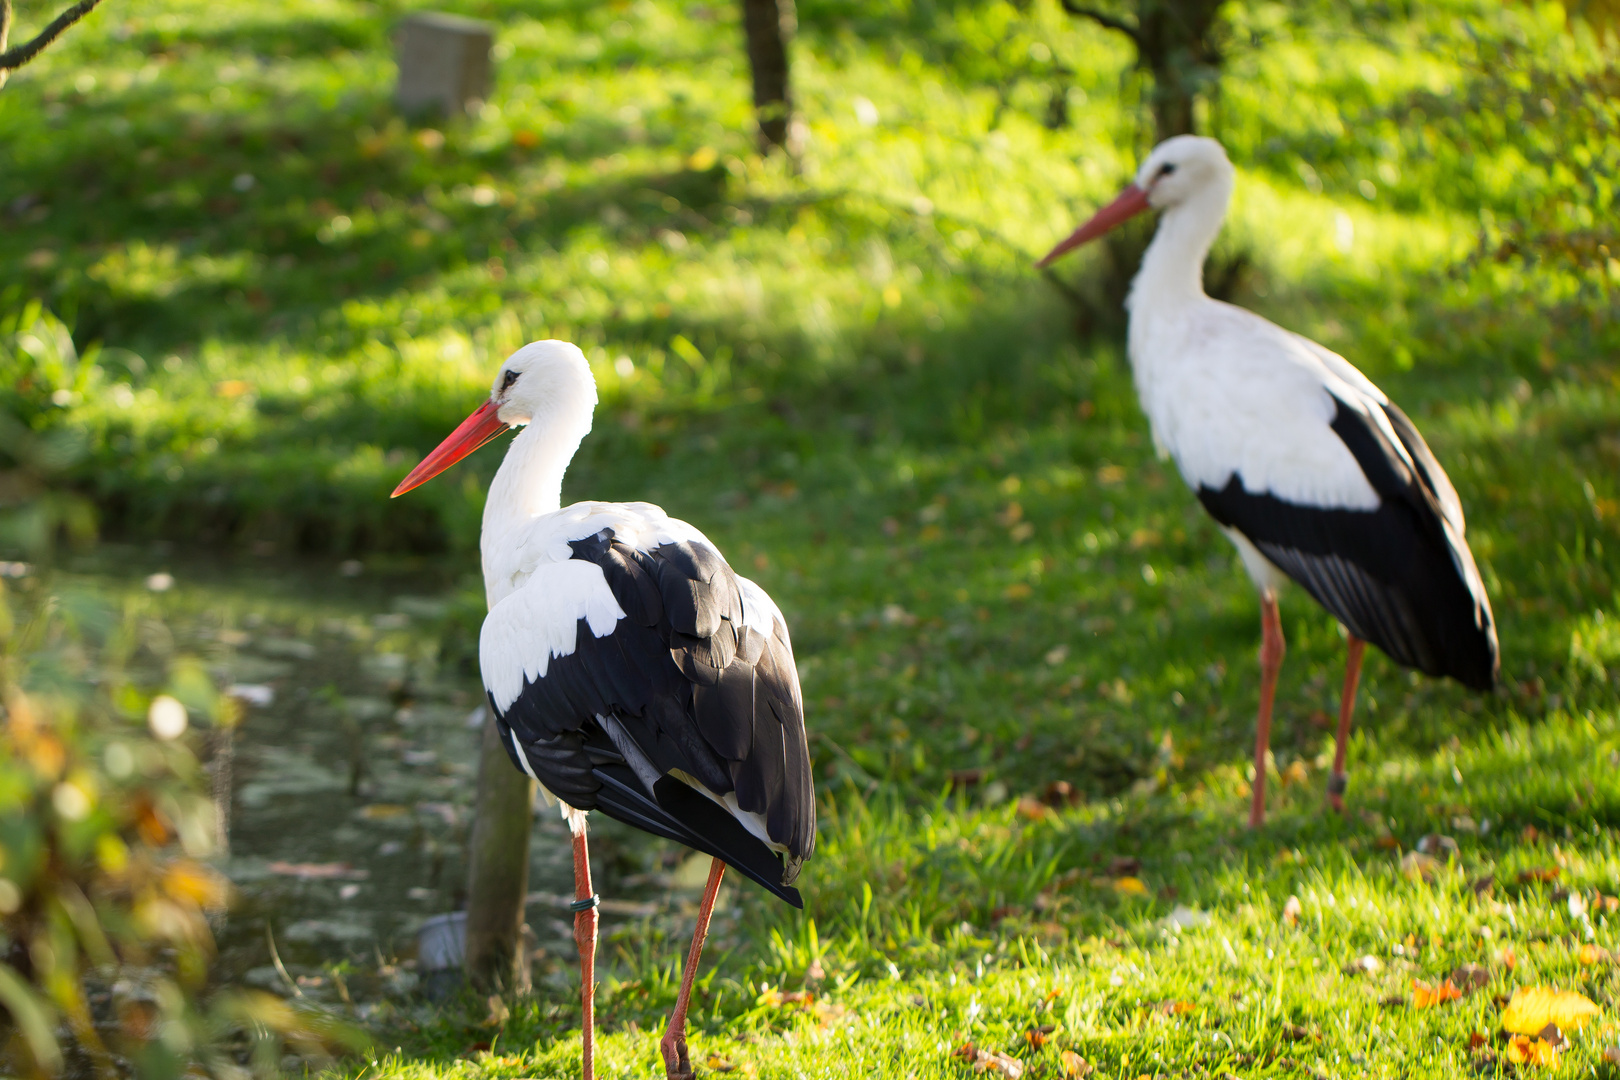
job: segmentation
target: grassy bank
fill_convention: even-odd
[[[1503,636],[1504,690],[1482,699],[1369,662],[1346,821],[1320,809],[1343,646],[1335,626],[1299,595],[1286,599],[1274,825],[1254,838],[1239,828],[1255,699],[1256,603],[1223,541],[1151,446],[1117,343],[1119,278],[1101,254],[1074,268],[1076,300],[1029,271],[1030,260],[1129,171],[1140,92],[1119,42],[1044,5],[919,9],[803,3],[795,76],[810,136],[801,171],[752,155],[736,16],[704,5],[453,4],[500,23],[498,92],[480,117],[410,126],[389,109],[391,4],[204,5],[173,0],[111,6],[0,94],[0,289],[9,312],[36,298],[73,327],[72,345],[29,319],[6,392],[39,436],[36,469],[92,502],[105,534],[338,559],[469,558],[494,450],[399,503],[385,498],[404,471],[478,401],[499,358],[530,337],[566,336],[587,348],[604,394],[595,429],[568,481],[569,497],[649,498],[697,524],[778,598],[795,625],[826,819],[801,918],[739,893],[741,917],[721,933],[697,1048],[762,1075],[962,1075],[962,1041],[1022,1056],[1051,1076],[1069,1048],[1114,1077],[1176,1073],[1456,1076],[1513,984],[1582,987],[1606,1012],[1566,1056],[1583,1075],[1614,1040],[1615,967],[1580,962],[1584,944],[1614,951],[1612,916],[1593,897],[1618,893],[1615,707],[1616,346],[1606,245],[1616,144],[1605,61],[1556,9],[1449,6],[1403,23],[1244,8],[1229,79],[1209,118],[1241,168],[1232,221],[1216,255],[1234,298],[1339,349],[1379,380],[1421,425],[1460,491]],[[483,1012],[405,1008],[378,1035],[390,1075],[567,1075],[574,1006],[552,992],[515,1006],[492,1051]],[[616,944],[606,1008],[611,1073],[646,1073],[679,946],[630,928]],[[1460,1002],[1415,1009],[1411,979],[1432,983],[1466,960],[1488,965],[1492,983]],[[1411,881],[1398,861],[1432,831],[1458,840],[1460,864]],[[799,988],[817,954],[825,974],[812,1007],[772,996]],[[1166,928],[1178,904],[1212,921]],[[1077,804],[1039,808],[1060,781]],[[1040,1049],[1024,1031],[1060,1024]],[[1341,970],[1370,952],[1376,973]]]

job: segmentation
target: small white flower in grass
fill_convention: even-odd
[[[154,735],[163,740],[172,740],[185,732],[189,722],[185,707],[176,699],[168,695],[160,695],[153,699],[148,712],[148,720],[149,726]]]
[[[145,580],[145,587],[154,592],[164,592],[172,588],[175,582],[173,575],[167,572],[160,572],[149,575]]]

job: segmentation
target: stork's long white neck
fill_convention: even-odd
[[[488,491],[482,518],[481,553],[488,600],[492,605],[512,589],[513,557],[521,553],[513,542],[513,532],[535,518],[561,508],[561,486],[567,467],[592,424],[588,408],[583,414],[536,416],[512,441]]]
[[[1153,319],[1184,308],[1205,297],[1202,280],[1203,265],[1210,248],[1221,229],[1232,190],[1232,177],[1229,172],[1182,202],[1168,208],[1162,214],[1153,240],[1146,251],[1126,302],[1134,329],[1139,320]]]

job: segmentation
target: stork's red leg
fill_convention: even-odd
[[[1261,680],[1254,767],[1253,793],[1249,827],[1257,828],[1264,823],[1266,770],[1273,703],[1278,676],[1286,649],[1275,592],[1268,589],[1262,593],[1262,643],[1260,651]]]
[[[689,1001],[715,902],[726,864],[716,857],[712,865],[682,977],[675,1008],[659,1047],[666,1064],[667,1080],[692,1080],[694,1074],[690,1064],[685,1036],[685,1030]]]
[[[1328,785],[1328,797],[1334,811],[1343,812],[1343,795],[1347,786],[1345,767],[1348,740],[1364,651],[1366,642],[1351,633],[1348,638],[1347,660],[1336,741],[1335,755]]]
[[[576,890],[575,913],[575,938],[579,953],[582,985],[582,1080],[594,1080],[594,965],[598,924],[597,898],[592,887],[583,815],[579,815],[580,819],[573,837]]]

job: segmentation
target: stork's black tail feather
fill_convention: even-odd
[[[596,794],[595,809],[637,828],[674,840],[725,862],[729,866],[796,908],[804,908],[799,890],[782,884],[783,859],[715,802],[688,785],[672,777],[663,777],[654,785],[654,798],[649,798],[641,782],[626,765],[598,764],[593,770],[602,785]]]

